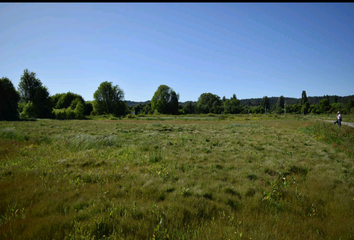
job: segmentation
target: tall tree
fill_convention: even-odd
[[[75,109],[77,102],[78,101],[79,101],[84,104],[85,102],[82,96],[81,95],[70,92],[66,92],[68,93],[55,94],[55,95],[50,97],[53,104],[54,104],[54,108],[58,109],[67,108],[71,105],[73,110],[74,109]],[[73,104],[75,105],[73,106],[72,106]],[[75,103],[73,103],[74,101]]]
[[[217,113],[215,114],[221,113],[221,102],[220,97],[211,93],[202,93],[198,99],[196,107],[196,111],[199,113]]]
[[[240,105],[240,100],[238,100],[235,95],[229,99],[231,100],[226,100],[224,103],[223,108],[224,106],[224,113],[228,113],[235,114],[240,113],[242,111],[242,107]]]
[[[188,101],[183,108],[183,112],[186,114],[194,114],[196,109],[196,104],[190,101]]]
[[[308,102],[306,102],[303,107],[303,114],[308,114],[309,112],[310,107],[310,103]]]
[[[85,104],[84,109],[85,107],[84,115],[87,116],[85,115],[90,115],[93,110],[93,104],[89,101],[85,102]]]
[[[276,112],[280,114],[281,113],[282,113],[284,108],[285,100],[283,95],[281,95],[278,99],[276,105]]]
[[[269,111],[270,107],[270,102],[268,97],[266,96],[265,96],[262,98],[261,105],[263,109],[268,109]]]
[[[50,117],[51,107],[48,89],[42,85],[41,79],[36,78],[36,73],[31,72],[27,69],[25,69],[20,81],[18,89],[20,96],[24,103],[23,106],[28,105],[26,104],[32,105],[24,108],[27,109],[31,108],[31,110],[24,115],[28,115],[26,117]]]
[[[178,107],[179,109],[178,103],[179,95],[172,89],[166,85],[160,85],[154,94],[151,101],[151,106],[153,110],[163,114],[178,114]]]
[[[124,101],[124,93],[122,89],[120,89],[118,85],[113,86],[113,84],[114,83],[105,81],[101,83],[97,90],[95,91],[94,96],[95,101],[94,104],[94,109],[96,110],[97,114],[112,114],[116,116],[121,116],[126,114],[128,108],[125,102]]]
[[[277,102],[276,107],[280,109],[284,108],[285,100],[283,95],[282,95],[278,98]]]
[[[330,103],[327,97],[325,95],[324,98],[319,102],[319,106],[320,110],[322,113],[326,112],[330,110]]]
[[[16,120],[18,117],[18,106],[19,98],[20,100],[19,94],[15,89],[12,83],[8,78],[4,77],[0,79],[0,120]]]
[[[301,105],[304,105],[307,101],[308,103],[308,99],[306,93],[306,92],[304,89],[302,92]]]
[[[352,99],[350,100],[349,101],[347,105],[347,109],[348,113],[354,113],[354,100]]]
[[[134,114],[138,114],[142,112],[144,108],[145,107],[141,104],[139,104],[135,106],[131,109],[136,113]]]

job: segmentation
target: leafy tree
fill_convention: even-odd
[[[139,114],[143,112],[144,108],[144,106],[140,104],[139,104],[135,106],[131,109],[136,113],[134,114]]]
[[[93,110],[93,104],[90,102],[85,102],[85,106],[83,107],[85,107],[84,114],[86,116],[90,115]]]
[[[328,100],[330,103],[330,100],[329,95],[324,95],[324,98]]]
[[[354,113],[353,109],[354,107],[354,100],[352,99],[350,100],[349,101],[347,105],[347,109],[348,113]]]
[[[321,112],[323,113],[329,111],[331,107],[328,98],[324,97],[319,103],[319,107]]]
[[[233,95],[235,96],[229,99],[231,100],[226,100],[224,103],[224,113],[228,113],[235,114],[240,113],[242,111],[242,107],[240,105],[240,100],[237,99],[235,95]]]
[[[306,92],[304,89],[302,92],[301,105],[303,106],[307,101],[308,103],[308,99],[306,93]]]
[[[54,108],[56,108],[57,103],[62,96],[66,94],[64,93],[58,93],[49,97],[51,103],[51,107]]]
[[[126,114],[128,108],[125,102],[124,101],[124,93],[122,89],[120,89],[118,85],[114,86],[113,86],[112,82],[108,82],[106,81],[101,83],[97,90],[95,91],[94,96],[95,101],[94,104],[94,108],[98,114],[112,114],[116,116],[121,116]]]
[[[31,72],[27,69],[25,69],[20,81],[18,89],[20,94],[20,98],[24,101],[24,105],[29,104],[26,108],[27,113],[26,115],[30,114],[32,118],[33,117],[50,117],[51,107],[49,96],[49,93],[46,87],[42,85],[42,82],[37,78],[35,73]],[[27,111],[29,108],[32,111]]]
[[[190,101],[188,101],[183,108],[183,112],[186,114],[194,114],[196,110],[196,104]]]
[[[283,95],[281,95],[278,99],[276,105],[276,111],[279,115],[280,114],[284,112],[284,108],[285,100]]]
[[[34,101],[36,97],[38,89],[42,88],[42,84],[40,80],[36,78],[36,74],[33,72],[29,72],[29,70],[27,69],[25,69],[23,75],[21,76],[21,80],[19,84],[19,91],[21,99],[25,102]]]
[[[54,118],[65,119],[72,119],[77,118],[81,119],[84,118],[85,112],[85,102],[81,95],[76,94],[74,93],[69,92],[65,93],[62,93],[56,94],[50,97],[50,100],[52,105],[54,109],[60,109],[63,111],[52,111],[53,116]],[[78,103],[82,104],[77,108]],[[92,104],[91,107],[92,109]]]
[[[282,95],[278,98],[277,102],[276,107],[277,108],[281,109],[284,108],[285,100],[283,95]]]
[[[75,111],[75,117],[78,119],[83,119],[84,117],[85,105],[80,101],[78,101],[75,108],[74,113]]]
[[[331,107],[329,111],[331,113],[337,113],[337,111],[339,111],[343,112],[344,108],[343,109],[344,105],[343,103],[333,103],[332,102]]]
[[[74,119],[76,114],[75,113],[74,109],[73,111],[69,106],[66,110],[66,118],[70,119]]]
[[[37,112],[36,108],[31,100],[27,102],[23,102],[20,106],[21,112],[21,118],[24,119],[33,118],[37,117]]]
[[[221,102],[220,97],[211,93],[202,93],[198,99],[196,107],[196,111],[199,113],[217,113],[215,114],[221,113]]]
[[[301,113],[302,109],[302,105],[300,104],[296,104],[288,105],[287,103],[286,108],[286,112],[289,113]]]
[[[314,114],[318,114],[319,112],[316,106],[317,105],[310,105],[310,107],[308,111],[309,113]]]
[[[309,112],[310,106],[309,102],[306,102],[303,107],[303,114],[308,114]]]
[[[144,110],[142,110],[146,113],[144,114],[152,114],[153,112],[153,110],[151,106],[151,102],[150,102],[144,106]]]
[[[333,98],[333,103],[338,103],[338,96],[336,94]]]
[[[266,96],[265,96],[262,98],[261,105],[263,109],[268,109],[269,110],[270,109],[270,105],[269,98]]]
[[[67,118],[66,113],[66,109],[55,109],[55,107],[52,111],[52,114],[55,119],[65,119]]]
[[[160,85],[157,90],[154,94],[151,103],[152,110],[164,114],[177,114],[178,112],[178,103],[179,95],[172,89],[166,85]]]
[[[0,120],[16,120],[18,117],[18,106],[19,98],[20,100],[19,94],[15,89],[12,83],[8,78],[4,77],[0,79]]]
[[[258,105],[260,106],[253,106],[249,107],[248,113],[256,114],[261,113],[265,110],[261,107],[263,106]]]
[[[68,108],[69,106],[73,109],[75,109],[76,105],[79,102],[77,101],[81,101],[81,103],[83,103],[85,102],[82,96],[74,93],[68,92],[67,93],[57,94],[51,97],[52,102],[55,104],[54,107],[54,108],[59,109],[64,108]]]

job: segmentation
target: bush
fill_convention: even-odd
[[[83,103],[79,101],[76,105],[76,107],[74,111],[75,111],[75,117],[78,119],[83,119],[84,117],[84,113],[85,109],[84,104],[81,104]]]
[[[73,111],[70,107],[66,109],[66,115],[68,119],[74,119],[75,118],[75,114],[74,109]]]
[[[21,113],[20,118],[23,119],[35,118],[36,116],[36,110],[33,103],[31,101],[27,102],[28,103],[22,105],[22,109],[23,109]]]
[[[53,117],[56,119],[65,119],[67,118],[66,113],[66,109],[53,109],[52,112]]]
[[[127,113],[126,118],[131,119],[135,119],[138,117],[136,115],[132,114],[128,114]]]

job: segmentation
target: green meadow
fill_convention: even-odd
[[[354,239],[354,128],[325,123],[311,116],[243,115],[218,116],[209,114],[204,116],[127,118],[119,119],[10,121],[0,121],[0,239],[212,239]]]

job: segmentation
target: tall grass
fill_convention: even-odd
[[[354,156],[354,128],[348,127],[343,125],[340,129],[337,125],[325,122],[318,122],[308,127],[303,129],[304,132],[313,135],[315,139],[332,145],[336,149],[348,153],[349,155]]]
[[[66,136],[60,136],[60,135],[55,137],[57,141],[62,142],[63,142],[66,148],[71,150],[74,151],[80,151],[92,149],[97,148],[101,148],[114,146],[115,147],[119,147],[122,145],[120,140],[115,136],[93,136],[85,134],[76,134],[78,135]]]
[[[16,130],[12,128],[4,128],[0,130],[0,137],[3,138],[15,140],[22,141],[28,140],[29,139],[25,134],[21,133]]]
[[[191,120],[127,120],[57,121],[51,120],[31,122],[0,122],[0,129],[10,129],[29,138],[19,144],[12,139],[0,134],[0,239],[311,239],[354,239],[353,199],[354,193],[354,175],[353,156],[345,151],[337,151],[336,142],[327,142],[319,137],[333,130],[340,141],[352,141],[345,128],[322,129],[331,125],[317,125],[309,118],[281,118],[249,116],[237,119]],[[46,137],[51,141],[34,141]]]

